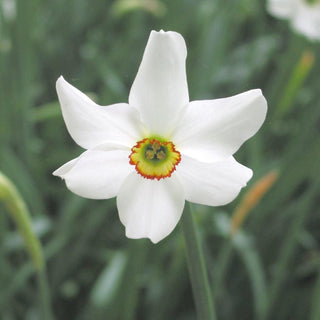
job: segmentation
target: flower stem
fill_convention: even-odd
[[[51,307],[51,300],[49,287],[46,272],[44,267],[43,269],[38,271],[37,273],[38,279],[38,285],[41,304],[42,310],[43,319],[46,320],[52,320],[54,319]]]
[[[209,282],[203,253],[193,216],[192,208],[190,204],[185,210],[181,220],[182,228],[185,241],[186,252],[189,272],[193,293],[195,301],[198,319],[215,320],[216,318],[213,299]]]
[[[33,229],[30,213],[25,202],[17,189],[10,179],[0,172],[0,203],[3,203],[16,225],[25,243],[26,248],[30,256],[37,274],[40,299],[42,305],[43,315],[41,319],[48,320],[53,320],[53,315],[51,305],[48,282],[46,275],[45,261],[41,244]]]

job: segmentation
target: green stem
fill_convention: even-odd
[[[274,70],[272,77],[272,82],[271,80],[267,89],[266,87],[266,96],[268,96],[268,103],[272,105],[277,105],[279,101],[279,97],[283,92],[283,83],[287,83],[291,72],[292,72],[292,66],[296,64],[297,59],[301,58],[301,53],[306,47],[306,43],[303,37],[298,36],[292,32],[288,41],[288,46],[285,51],[281,52],[280,58],[276,60],[277,65]]]
[[[34,232],[29,211],[25,202],[17,189],[10,179],[0,172],[0,200],[4,205],[14,221],[20,233],[24,240],[25,244],[37,273],[40,297],[43,311],[43,320],[52,320],[53,318],[51,308],[48,282],[46,277],[45,264],[41,243]]]
[[[46,320],[53,320],[54,318],[51,307],[51,304],[50,291],[45,268],[43,268],[43,269],[37,272],[38,280],[38,285],[40,298],[42,309],[43,319]]]
[[[286,114],[289,110],[294,99],[300,88],[303,84],[310,72],[314,63],[315,58],[314,53],[310,50],[304,50],[299,57],[298,61],[296,63],[284,89],[282,94],[279,99],[278,105],[275,114],[276,118],[280,118]]]
[[[185,243],[188,265],[192,288],[196,306],[198,320],[215,320],[216,318],[213,299],[210,287],[203,253],[193,216],[191,204],[187,210],[186,208],[181,220],[182,227]]]
[[[219,255],[216,261],[216,266],[214,272],[215,285],[213,289],[215,289],[213,291],[215,299],[217,299],[220,295],[223,290],[223,287],[228,270],[228,268],[233,257],[234,253],[234,249],[232,244],[230,240],[228,239],[227,239],[222,246],[220,250]]]

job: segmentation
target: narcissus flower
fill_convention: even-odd
[[[268,9],[270,13],[274,16],[278,18],[285,19],[289,19],[292,26],[297,32],[302,34],[311,40],[320,40],[320,0],[268,0]]]
[[[96,104],[61,77],[57,80],[57,90],[65,123],[70,134],[76,143],[87,150],[77,158],[72,160],[56,170],[53,174],[65,179],[68,188],[74,193],[83,197],[95,199],[105,199],[117,197],[117,206],[121,222],[125,225],[127,238],[150,238],[155,244],[172,232],[179,220],[183,211],[185,200],[196,203],[212,206],[224,205],[232,201],[252,176],[252,170],[238,163],[232,156],[242,143],[255,134],[265,119],[267,104],[259,88],[224,99],[197,101],[189,102],[185,63],[187,52],[184,40],[180,34],[174,32],[152,31],[147,44],[140,67],[129,94],[129,103],[121,103],[103,107]]]

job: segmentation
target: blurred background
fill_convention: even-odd
[[[253,169],[253,178],[235,201],[223,207],[194,206],[219,319],[312,319],[320,319],[320,227],[319,197],[320,174],[320,85],[319,76],[320,44],[311,42],[292,32],[287,22],[274,19],[267,13],[265,0],[226,1],[222,0],[59,0],[0,0],[0,171],[7,176],[19,191],[31,214],[33,227],[43,246],[52,305],[56,319],[90,319],[127,320],[196,319],[195,307],[188,275],[183,239],[179,224],[172,234],[155,246],[148,240],[131,240],[126,238],[116,210],[115,200],[94,201],[77,197],[66,188],[64,182],[52,175],[53,171],[82,152],[69,135],[62,119],[55,89],[55,81],[60,75],[102,105],[126,101],[151,30],[175,30],[183,35],[188,46],[187,73],[191,100],[226,97],[254,88],[262,88],[269,106],[267,119],[259,133],[243,145],[235,157],[241,163]],[[15,223],[8,199],[0,197],[0,320],[43,319],[35,268]]]

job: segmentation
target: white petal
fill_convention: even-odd
[[[79,158],[76,158],[66,163],[59,168],[53,172],[53,175],[58,176],[62,178],[66,174],[73,168],[76,163],[78,159]]]
[[[320,4],[313,4],[315,5],[308,4],[302,1],[298,1],[297,10],[295,10],[292,20],[292,24],[294,29],[300,33],[304,34],[307,37],[312,40],[320,40]]]
[[[180,164],[177,166],[176,173],[185,191],[186,200],[195,203],[213,206],[217,206],[224,205],[234,200],[241,190],[252,177],[252,170],[240,164],[232,157],[220,162],[212,163],[204,163],[185,156],[183,156]]]
[[[153,243],[157,243],[173,231],[181,216],[184,206],[184,191],[178,180],[174,176],[159,181],[157,180],[144,179],[138,173],[132,173],[124,182],[119,192],[117,199],[117,203],[120,219],[126,228],[126,236],[130,238],[150,238]]]
[[[134,171],[134,166],[130,165],[128,157],[131,151],[126,150],[107,150],[93,149],[85,152],[78,158],[70,161],[54,172],[54,174],[64,179],[69,190],[82,197],[93,199],[106,199],[114,197],[117,195],[121,185],[127,176]]]
[[[268,3],[268,11],[274,16],[280,18],[286,18],[290,17],[293,12],[295,8],[295,0],[269,0]]]
[[[127,146],[132,146],[141,136],[140,132],[139,119],[137,111],[126,103],[121,103],[103,107],[96,104],[80,91],[71,85],[61,77],[57,80],[56,87],[62,110],[63,117],[70,134],[77,144],[87,149],[92,148],[102,143],[111,142],[120,143]]]
[[[172,139],[179,151],[201,161],[209,163],[222,160],[227,158],[238,150],[242,143],[255,134],[262,124],[265,118],[267,109],[267,103],[260,90],[256,89],[227,98],[213,100],[199,101],[191,102],[186,109],[184,116],[176,130],[173,134]]]
[[[133,83],[129,97],[129,104],[138,109],[141,115],[141,120],[153,134],[164,135],[169,134],[178,118],[180,111],[189,101],[185,64],[187,52],[185,43],[183,37],[179,34],[175,32],[158,32],[152,31],[149,38],[137,75]]]

